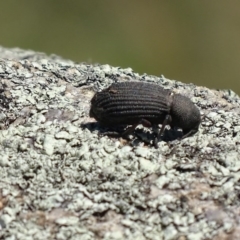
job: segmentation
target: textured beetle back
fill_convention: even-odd
[[[118,83],[114,83],[108,88],[100,92],[96,93],[91,102],[90,116],[95,118],[95,119],[104,124],[132,124],[137,123],[140,119],[144,119],[148,120],[152,123],[158,123],[163,121],[166,115],[170,110],[170,105],[167,100],[170,92],[155,84],[146,83],[140,82],[122,82]]]

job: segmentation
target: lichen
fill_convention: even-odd
[[[0,176],[0,236],[4,239],[212,239],[235,239],[239,232],[239,178],[240,161],[239,154],[240,98],[231,91],[218,91],[170,80],[163,76],[159,77],[138,74],[129,69],[123,69],[106,65],[77,64],[59,57],[17,49],[0,48]],[[107,130],[88,116],[90,101],[95,91],[103,89],[116,81],[132,81],[130,80],[152,82],[190,97],[201,111],[202,123],[198,132],[193,136],[185,139],[168,142],[160,141],[158,149],[153,148],[147,131],[143,128],[129,140],[101,135]]]

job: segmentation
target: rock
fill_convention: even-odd
[[[67,238],[72,239],[77,236],[81,239],[174,239],[178,237],[182,239],[225,239],[237,238],[240,227],[238,219],[240,166],[239,148],[240,138],[240,98],[231,91],[219,91],[167,79],[163,76],[159,77],[136,74],[131,68],[123,69],[105,65],[76,64],[69,60],[30,51],[0,47],[0,174],[0,206],[4,215],[0,235],[4,239],[12,239],[11,235],[19,239],[33,239],[37,236],[43,236],[47,239]],[[140,133],[128,141],[98,134],[106,130],[88,116],[90,101],[94,92],[105,88],[115,81],[132,81],[130,80],[152,82],[190,97],[201,111],[202,123],[198,132],[193,136],[185,139],[159,143],[159,150],[152,147],[151,130],[139,129]],[[53,221],[51,212],[61,209],[61,216]]]

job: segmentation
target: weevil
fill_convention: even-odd
[[[147,127],[155,127],[161,124],[162,126],[159,132],[154,139],[154,144],[157,148],[157,144],[164,131],[166,125],[170,125],[171,128],[177,127],[182,129],[183,134],[182,138],[189,137],[197,132],[201,121],[200,111],[189,98],[182,95],[173,93],[172,91],[164,88],[156,84],[141,82],[133,82],[118,82],[99,92],[94,95],[91,101],[91,106],[89,115],[97,120],[101,124],[107,126],[130,125],[132,126],[122,133],[121,136],[127,136],[140,124],[141,124]]]

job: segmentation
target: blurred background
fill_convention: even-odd
[[[99,1],[84,1],[80,0],[58,1],[43,0],[39,1],[19,0],[0,1],[0,45],[11,48],[16,47],[44,52],[48,54],[53,53],[78,62],[109,64],[113,66],[130,67],[136,72],[159,76],[162,74],[167,78],[173,79],[188,83],[193,83],[219,89],[231,89],[240,95],[240,0],[234,0],[229,1],[223,0],[200,1],[194,0],[153,0],[149,1],[145,0],[131,1],[127,0],[115,1],[109,0]]]

